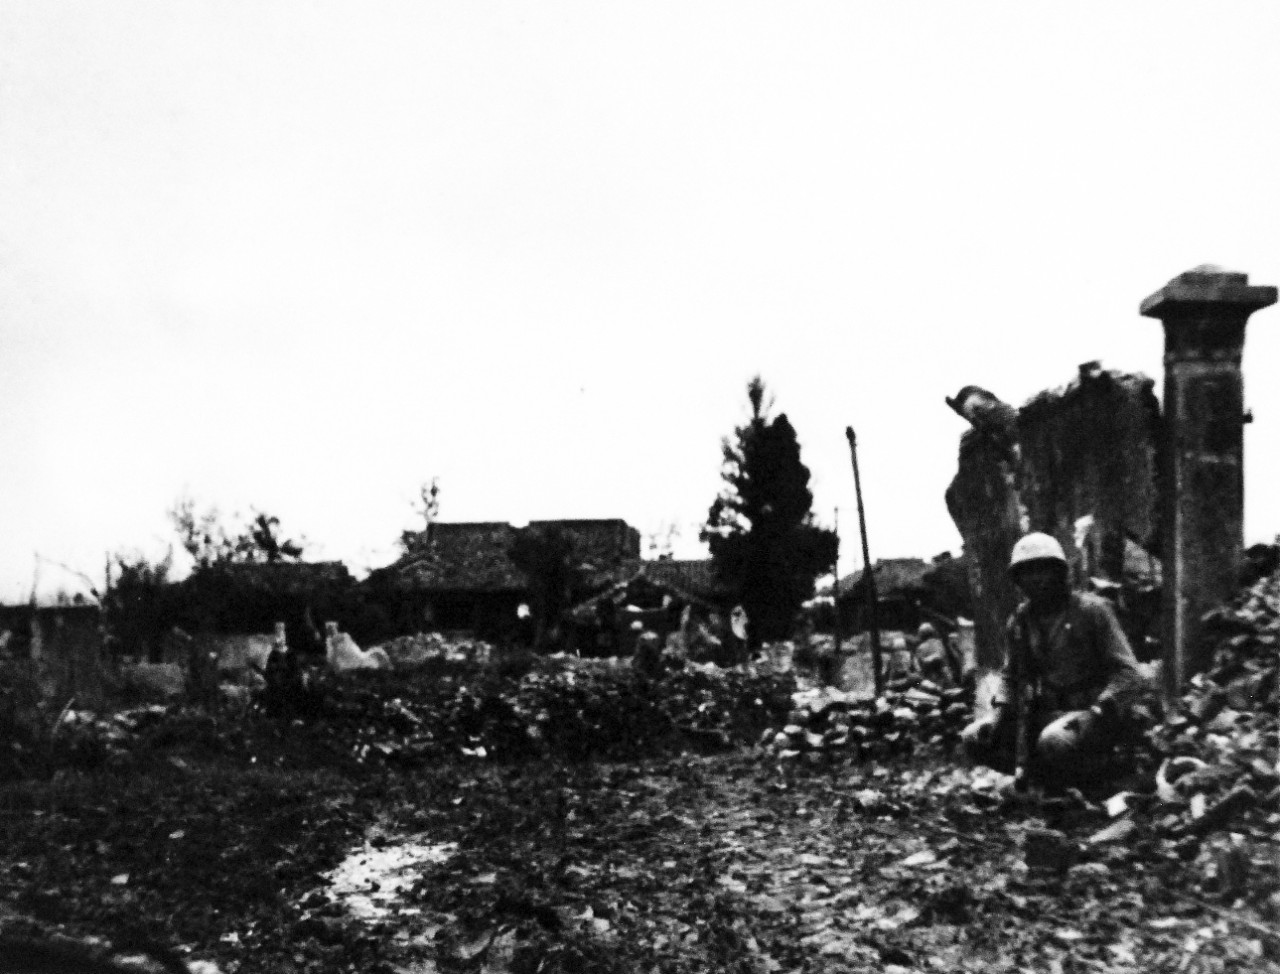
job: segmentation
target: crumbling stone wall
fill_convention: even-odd
[[[1005,443],[978,429],[970,429],[961,436],[959,471],[946,492],[948,510],[964,541],[964,555],[973,601],[976,660],[980,669],[999,666],[1005,651],[1004,625],[1017,603],[1018,596],[1007,575],[1006,569],[1010,550],[1022,531],[1023,516],[1016,488],[1016,451],[1010,451]]]
[[[1145,375],[1102,370],[1097,363],[1087,363],[1068,387],[1035,395],[1018,413],[1018,438],[1021,449],[1018,491],[1028,513],[1029,529],[1052,534],[1062,542],[1073,564],[1076,585],[1084,585],[1086,574],[1119,583],[1123,580],[1127,538],[1149,550],[1155,546],[1158,527],[1157,479],[1160,407],[1153,391],[1154,381]],[[1088,559],[1078,545],[1077,521],[1092,515],[1096,548]]]
[[[975,603],[975,636],[979,666],[997,666],[1005,653],[1003,625],[1019,598],[1006,573],[1009,553],[1018,536],[1032,529],[1055,535],[1073,563],[1074,583],[1084,584],[1084,574],[1120,583],[1124,577],[1126,538],[1149,549],[1158,546],[1158,445],[1160,441],[1160,409],[1149,377],[1103,370],[1095,363],[1088,363],[1068,386],[1036,395],[1013,416],[993,422],[1003,411],[990,406],[991,394],[985,414],[961,407],[965,390],[950,404],[975,425],[961,437],[958,471],[947,491],[948,510],[962,536]],[[1091,515],[1094,548],[1089,559],[1077,544],[1077,524]]]

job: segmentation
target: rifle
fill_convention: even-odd
[[[1026,625],[1023,619],[1018,635],[1009,649],[1011,655],[1010,664],[1011,687],[1015,726],[1014,787],[1016,791],[1023,792],[1029,787],[1027,777],[1031,756],[1031,737],[1030,716],[1032,688],[1028,679],[1026,653]]]

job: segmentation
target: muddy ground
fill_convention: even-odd
[[[1205,882],[1193,850],[1137,828],[1120,841],[1087,842],[1110,821],[1106,809],[1066,799],[1029,805],[997,793],[983,777],[940,754],[822,767],[782,766],[765,751],[745,744],[717,754],[667,748],[651,759],[570,761],[550,755],[506,762],[470,755],[405,767],[361,760],[327,729],[254,714],[213,717],[174,711],[127,764],[10,783],[0,788],[0,923],[4,932],[58,932],[167,944],[229,972],[564,972],[1075,971],[1280,971],[1280,924],[1265,909],[1275,880],[1256,874],[1226,897]],[[1249,840],[1274,844],[1276,835],[1260,832]]]

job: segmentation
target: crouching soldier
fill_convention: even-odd
[[[1060,787],[1085,784],[1101,775],[1141,683],[1137,662],[1110,604],[1099,596],[1069,590],[1068,565],[1061,545],[1049,535],[1034,532],[1016,542],[1010,560],[1011,579],[1026,598],[1013,614],[1007,628],[1008,655],[990,713],[974,721],[962,732],[962,743],[971,759],[1001,771],[1018,775],[1020,786],[1030,782]]]

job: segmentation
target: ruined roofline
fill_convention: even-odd
[[[561,519],[532,519],[522,526],[509,521],[433,521],[430,526],[431,533],[441,532],[450,533],[457,531],[476,530],[481,529],[495,531],[506,529],[513,531],[523,528],[538,528],[559,527],[571,530],[578,528],[600,528],[605,527],[635,530],[624,518],[565,518]]]
[[[530,520],[527,526],[532,527],[563,526],[570,526],[577,525],[587,527],[618,526],[631,527],[623,518],[569,518],[565,519],[548,519]]]
[[[440,531],[448,532],[466,529],[484,529],[495,530],[504,528],[513,529],[513,525],[509,522],[487,521],[433,521],[430,526],[433,533]]]
[[[1065,384],[1038,392],[1023,403],[1017,414],[1033,414],[1057,401],[1068,398],[1084,389],[1087,382],[1107,381],[1121,388],[1128,387],[1140,392],[1154,390],[1155,380],[1143,372],[1123,372],[1118,369],[1103,369],[1097,360],[1080,364],[1077,375]]]

